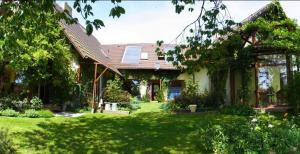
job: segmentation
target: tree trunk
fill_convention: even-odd
[[[292,70],[291,61],[292,63],[291,56],[288,54],[286,54],[286,65],[287,79],[287,84],[289,85],[292,79],[292,74],[293,76],[292,72],[291,68]]]
[[[233,68],[230,68],[229,72],[230,74],[229,73],[230,77],[230,102],[231,100],[230,104],[234,104],[235,102],[235,98],[236,100],[235,95],[235,70],[234,72]]]

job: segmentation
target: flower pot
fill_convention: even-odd
[[[191,112],[196,112],[197,106],[196,104],[192,104],[194,105],[189,105],[189,108]]]

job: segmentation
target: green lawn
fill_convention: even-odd
[[[199,129],[208,127],[208,123],[229,123],[245,118],[235,116],[216,114],[218,113],[206,113],[194,115],[173,115],[161,111],[159,103],[154,103],[148,104],[144,103],[141,110],[135,112],[129,116],[108,114],[88,114],[82,117],[76,118],[68,118],[60,117],[45,119],[15,118],[0,117],[0,127],[4,127],[9,129],[17,148],[20,153],[110,153],[205,153],[200,146],[201,135],[199,135]]]

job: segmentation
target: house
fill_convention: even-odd
[[[200,92],[210,91],[211,87],[211,83],[210,78],[207,73],[207,69],[202,69],[192,75],[182,72],[176,68],[162,56],[158,56],[155,51],[157,47],[156,44],[144,43],[103,45],[93,36],[87,36],[83,27],[79,24],[68,25],[63,22],[61,24],[67,37],[73,45],[74,49],[80,55],[75,65],[78,65],[78,71],[87,70],[93,68],[94,72],[92,93],[94,102],[99,102],[105,85],[105,80],[112,77],[115,73],[119,75],[129,84],[137,85],[139,89],[140,97],[149,96],[151,100],[155,100],[158,90],[166,86],[164,90],[166,99],[171,99],[180,94],[184,86],[184,81],[188,80],[193,78],[199,85]],[[264,89],[272,87],[274,91],[271,95],[272,97],[282,90],[287,78],[287,74],[288,72],[281,68],[283,64],[275,65],[262,64],[258,62],[252,65],[251,74],[249,78],[250,82],[249,86],[250,96],[248,104],[256,105],[262,101],[262,89]],[[236,72],[229,70],[227,74],[226,88],[226,97],[225,102],[232,103],[241,101],[239,97],[239,90],[241,83],[241,75]],[[270,3],[251,15],[242,22],[242,24],[254,21],[268,13],[272,12],[274,3]],[[175,46],[171,44],[164,45],[164,51],[168,51]],[[256,36],[248,36],[248,42],[254,41]],[[253,53],[257,58],[264,52],[257,51],[261,54]],[[277,98],[270,98],[271,102],[278,102]],[[71,11],[71,9],[66,6],[67,10]],[[77,78],[81,79],[82,74]],[[271,72],[275,75],[270,76]],[[283,65],[287,65],[286,61]],[[264,83],[268,83],[267,87]]]
[[[135,81],[140,80],[146,81],[146,84],[139,84],[139,90],[142,97],[148,94],[151,100],[155,100],[158,90],[165,86],[165,99],[171,99],[179,95],[184,86],[184,82],[190,77],[187,73],[183,73],[166,60],[166,57],[162,56],[158,56],[156,52],[157,44],[150,44],[140,43],[138,44],[133,44],[111,45],[103,45],[101,46],[107,53],[111,59],[111,64],[115,66],[124,76],[127,80],[131,81]],[[203,74],[198,76],[202,88],[207,88],[202,91],[209,89],[208,82],[208,78],[204,75],[206,71],[202,71]],[[163,50],[166,51],[174,48],[174,45],[165,45]]]
[[[94,69],[93,75],[95,76],[89,78],[93,80],[93,90],[92,94],[95,102],[99,102],[105,86],[105,82],[115,74],[122,76],[128,84],[128,82],[138,85],[140,94],[139,97],[149,96],[151,100],[155,100],[158,90],[162,88],[163,82],[168,84],[164,92],[166,99],[171,99],[180,94],[180,93],[184,86],[184,81],[188,80],[192,76],[182,72],[176,68],[169,62],[168,62],[164,56],[158,56],[155,51],[157,47],[157,45],[153,43],[123,44],[101,45],[100,43],[93,35],[89,36],[87,35],[84,27],[78,23],[70,25],[61,20],[61,25],[66,36],[72,45],[73,49],[73,53],[79,58],[74,59],[74,65],[78,70],[78,83],[85,74],[92,74],[85,71]],[[206,70],[196,73],[196,78],[199,83],[201,91],[209,90],[209,79],[206,74]],[[71,17],[72,13],[72,8],[65,3],[65,9]],[[164,49],[165,51],[172,49],[175,45],[167,45]],[[61,7],[55,4],[57,11],[64,11]],[[140,84],[142,80],[144,84]]]

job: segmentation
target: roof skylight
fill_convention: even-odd
[[[141,47],[139,46],[127,46],[125,49],[122,60],[122,63],[131,64],[138,64],[140,60],[141,54]]]

